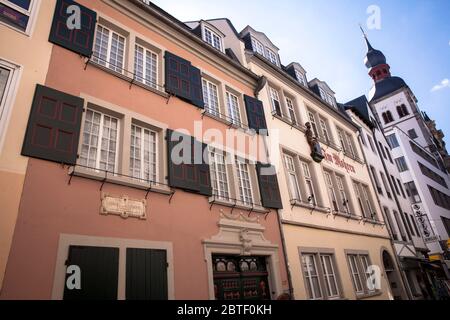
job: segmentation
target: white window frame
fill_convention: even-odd
[[[354,157],[356,157],[357,156],[355,148],[353,142],[353,137],[348,133],[346,132],[344,133],[347,145],[348,151],[349,151],[351,156]]]
[[[229,118],[229,119],[234,125],[238,126],[242,126],[242,118],[241,114],[239,97],[231,92],[227,91],[226,94],[227,106],[227,110]],[[235,105],[233,104],[233,100],[235,100]]]
[[[286,169],[288,174],[288,179],[289,187],[291,194],[292,197],[294,197],[292,200],[302,201],[300,189],[298,181],[298,177],[295,164],[294,159],[292,156],[285,154],[284,156]]]
[[[227,155],[224,153],[214,148],[210,147],[209,152],[210,153],[211,179],[212,182],[216,181],[217,190],[217,194],[214,194],[214,182],[212,186],[213,188],[213,195],[220,199],[225,200],[230,200],[230,188],[228,171],[227,164]],[[225,172],[219,172],[219,165],[223,165]],[[221,177],[221,173],[225,175],[225,181],[222,181]],[[219,158],[219,156],[223,157],[223,163],[220,163]],[[225,189],[222,191],[222,183],[225,185]]]
[[[0,98],[0,153],[3,148],[3,144],[6,136],[7,129],[12,112],[14,103],[17,93],[19,81],[21,76],[22,70],[21,66],[12,63],[4,60],[0,58],[0,67],[1,67],[9,71],[9,75],[6,83],[5,90],[3,94]]]
[[[278,90],[274,89],[273,87],[269,86],[269,90],[271,102],[272,112],[277,114],[276,105],[275,106],[275,101],[278,102],[279,107],[280,111],[280,116],[284,115],[283,114],[280,97],[279,96]]]
[[[265,52],[263,44],[260,41],[253,37],[251,37],[252,45],[254,53],[255,52],[265,57]]]
[[[0,24],[10,28],[16,31],[24,34],[30,36],[34,27],[37,15],[39,11],[39,7],[42,0],[30,0],[30,5],[28,11],[19,6],[7,0],[0,0],[0,4],[1,3],[29,17],[27,27],[24,31],[14,26],[0,20]]]
[[[81,135],[80,140],[80,155],[82,149],[84,136],[84,132],[86,123],[86,115],[88,111],[92,111],[94,114],[97,113],[101,115],[100,122],[98,137],[97,148],[97,152],[95,160],[95,167],[88,169],[99,170],[104,170],[100,169],[101,155],[101,150],[103,136],[104,126],[104,117],[107,116],[112,119],[117,120],[117,129],[116,144],[114,170],[114,174],[120,173],[118,170],[119,165],[120,137],[121,132],[120,119],[111,115],[107,113],[101,112],[94,109],[88,107],[83,117],[83,123]],[[80,165],[81,156],[77,162]],[[89,167],[89,160],[86,166]]]
[[[302,161],[301,160],[301,165],[303,172],[303,176],[305,180],[306,188],[306,192],[313,193],[311,194],[307,194],[307,198],[311,198],[311,200],[306,199],[310,205],[317,206],[317,202],[315,188],[311,173],[310,167],[310,164],[306,162]]]
[[[332,208],[335,212],[339,212],[340,208],[339,207],[339,203],[335,192],[335,188],[332,177],[332,173],[325,171],[324,172],[324,176],[326,184],[328,189],[328,193],[330,200],[330,204],[334,207],[333,202],[335,203],[337,208]]]
[[[308,115],[308,118],[310,123],[313,130],[313,132],[318,139],[320,136],[318,129],[316,117],[316,114],[310,110],[307,111]]]
[[[204,78],[202,80],[202,87],[205,103],[205,110],[209,113],[217,117],[220,117],[220,107],[219,94],[219,90],[218,86],[214,83]],[[217,106],[211,107],[211,97],[214,95],[217,103]]]
[[[224,48],[223,37],[218,34],[218,33],[214,31],[210,28],[206,26],[203,26],[203,40],[219,51],[224,52]],[[209,32],[211,35],[211,41],[209,41],[207,36],[207,32]],[[218,47],[215,42],[216,38],[218,41]]]
[[[109,31],[108,40],[107,46],[106,61],[100,60],[101,59],[93,54],[92,61],[113,71],[118,73],[123,74],[125,69],[125,64],[127,52],[127,40],[124,36],[110,28],[107,27],[101,24],[97,24],[97,25],[94,37],[94,51],[97,39],[97,34],[100,27]],[[124,42],[124,50],[122,58],[122,67],[121,67],[111,64],[111,55],[112,39],[114,34],[118,36],[119,39],[122,38]],[[121,69],[118,72],[117,69]]]
[[[250,206],[254,204],[254,201],[252,185],[251,176],[248,163],[243,160],[236,158],[236,168],[238,179],[239,197],[242,204],[246,206]],[[245,178],[244,180],[244,168],[246,169],[245,170],[248,175],[248,182],[249,186],[247,187],[243,186]],[[248,202],[246,198],[250,198],[250,202]],[[246,192],[247,190],[250,194],[245,194]]]
[[[155,89],[158,89],[159,69],[159,55],[155,52],[141,45],[137,44],[135,44],[135,53],[134,72],[136,81],[138,81]],[[156,58],[155,64],[156,68],[156,72],[155,79],[153,79],[147,80],[147,53],[151,53],[150,54],[155,56]],[[143,73],[142,79],[138,79],[136,76],[137,72],[136,68],[137,66],[136,55],[137,57],[136,52],[138,48],[142,49],[143,51],[143,66],[142,75]],[[148,80],[150,83],[149,85],[147,82]],[[124,59],[125,57],[125,51],[124,53]]]
[[[334,263],[334,256],[331,254],[319,254],[320,259],[323,266],[322,270],[325,283],[330,294],[328,296],[329,299],[335,299],[340,297],[340,290]],[[331,277],[335,278],[334,279],[334,284],[336,288],[336,294],[332,294],[332,282]],[[323,258],[328,258],[330,263],[331,269],[329,271],[327,265]]]
[[[304,86],[306,86],[306,82],[305,75],[299,71],[297,70],[295,70],[295,74],[298,82]]]
[[[365,287],[360,272],[358,265],[358,261],[359,259],[357,254],[348,254],[347,256],[351,275],[354,288],[357,295],[360,295],[364,294],[364,289]],[[359,288],[360,285],[360,290]]]
[[[309,297],[309,300],[322,300],[323,298],[323,294],[320,282],[320,278],[318,266],[317,261],[317,254],[308,253],[304,253],[303,255],[302,253],[302,268],[305,276],[305,280],[308,281],[311,291],[312,297]],[[312,271],[309,266],[310,265],[308,262],[307,258],[311,259],[311,260],[314,265],[315,275],[312,275]],[[318,287],[319,288],[315,288],[313,281],[312,280],[314,276],[317,280]],[[318,289],[319,292],[316,292],[316,289]]]
[[[279,66],[279,62],[277,54],[275,52],[268,48],[266,48],[266,58],[272,63],[278,66]]]
[[[364,201],[365,201],[368,208],[370,217],[374,220],[376,219],[377,214],[372,205],[372,203],[370,197],[370,192],[368,186],[362,185],[361,186],[363,193]]]
[[[326,120],[320,117],[319,118],[319,122],[323,136],[327,143],[330,143],[331,141],[331,137],[329,132],[328,127]]]
[[[358,203],[360,207],[361,213],[363,218],[366,218],[366,211],[364,205],[364,200],[361,194],[361,192],[359,188],[360,186],[360,184],[356,182],[353,182],[354,189],[356,198],[357,198]]]
[[[294,103],[292,99],[288,97],[286,97],[286,103],[288,111],[288,115],[289,119],[293,124],[297,124],[298,123],[297,119],[297,115],[296,115]]]
[[[346,211],[347,214],[350,214],[349,202],[349,198],[348,198],[344,183],[344,178],[340,176],[336,175],[336,180],[338,189],[343,202],[342,205]]]
[[[147,181],[144,177],[145,167],[145,156],[144,152],[145,148],[145,142],[144,135],[147,130],[150,134],[154,134],[154,151],[156,155],[155,158],[155,172],[150,172],[150,176],[156,176],[154,181],[150,178],[148,182],[152,181],[154,185],[159,181],[158,168],[159,163],[158,158],[158,152],[159,148],[158,143],[158,132],[136,124],[132,122],[130,130],[130,137],[131,139],[132,128],[133,126],[137,128],[141,129],[140,148],[141,157],[140,158],[141,165],[139,177],[134,177],[134,171],[129,174],[134,178]],[[130,149],[130,170],[131,172],[131,161],[132,155]],[[131,149],[131,141],[130,143],[130,147]],[[151,165],[151,159],[150,162]],[[151,152],[150,155],[151,157]]]

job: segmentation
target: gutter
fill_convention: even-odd
[[[288,260],[287,253],[287,249],[285,237],[282,225],[283,225],[279,210],[275,210],[277,211],[277,217],[282,243],[283,251],[283,255],[285,262],[288,280],[289,293],[291,298],[291,300],[295,300],[293,287],[292,280],[292,276]]]

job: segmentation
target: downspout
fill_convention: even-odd
[[[285,236],[284,234],[282,221],[279,210],[276,210],[280,233],[281,239],[282,240],[283,254],[285,262],[288,280],[289,293],[291,297],[291,300],[295,300],[293,287],[292,282],[292,277],[287,255]]]
[[[405,285],[408,283],[402,267],[401,266],[401,262],[397,254],[394,243],[393,239],[393,235],[389,221],[390,221],[387,217],[381,202],[378,192],[376,192],[376,197],[378,202],[381,209],[382,214],[388,228],[387,229],[389,233],[390,237],[391,246],[393,250],[396,262],[398,266],[401,271],[399,273],[403,283],[402,283],[406,293],[409,300],[414,300],[408,286]],[[372,129],[372,134],[376,148],[378,152],[378,157],[381,161],[387,179],[393,195],[400,214],[404,214],[397,196],[394,190],[391,179],[389,177],[387,167],[381,151],[379,145],[375,132],[375,125]],[[376,186],[376,184],[369,170],[369,176],[371,180],[373,185]],[[364,159],[367,165],[368,164],[365,153],[363,152]],[[362,140],[358,139],[361,149],[362,147],[361,141]]]

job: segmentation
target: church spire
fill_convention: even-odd
[[[369,51],[370,51],[374,50],[369,41],[366,33],[363,28],[361,24],[360,25],[359,24],[360,28],[360,29],[366,42],[366,43],[368,50]]]
[[[366,33],[360,24],[360,28],[366,43],[367,47],[367,53],[364,62],[366,66],[369,70],[369,74],[372,79],[376,82],[380,81],[391,76],[390,71],[390,67],[387,63],[386,58],[382,52],[378,50],[373,48],[370,42]]]

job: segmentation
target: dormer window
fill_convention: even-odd
[[[326,92],[321,88],[319,86],[320,97],[321,95],[322,100],[323,100],[330,105],[336,108],[336,102],[332,95]]]
[[[275,54],[272,50],[268,49],[267,50],[267,59],[272,63],[278,66],[279,65],[278,60],[277,54]]]
[[[223,40],[221,36],[209,28],[208,27],[204,27],[204,30],[203,35],[204,39],[203,40],[208,43],[215,48],[222,52],[223,52]]]
[[[306,79],[304,74],[297,70],[295,70],[295,74],[298,81],[298,82],[304,86],[306,86]]]
[[[261,42],[252,37],[252,43],[253,51],[263,56],[265,56],[265,52],[264,47]]]

